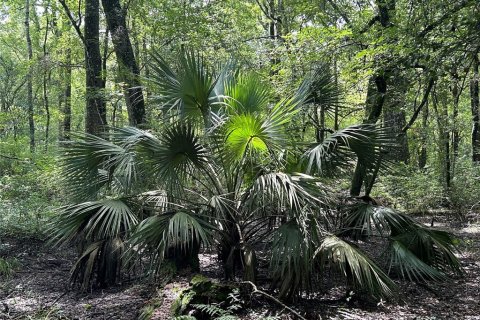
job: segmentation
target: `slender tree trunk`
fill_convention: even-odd
[[[99,0],[85,0],[85,25],[84,29],[85,47],[86,79],[86,109],[85,128],[87,133],[98,134],[102,132],[107,123],[106,116],[106,106],[104,102],[103,92],[102,67],[102,60],[100,52],[99,35]]]
[[[66,52],[66,58],[65,81],[64,102],[63,115],[64,113],[63,124],[63,138],[67,140],[71,139],[70,138],[71,124],[71,100],[72,82],[71,49],[67,47]]]
[[[45,68],[43,76],[43,98],[44,106],[46,114],[46,119],[45,140],[45,144],[44,148],[46,153],[48,150],[49,137],[50,125],[50,111],[48,95],[48,90],[47,86],[50,79],[50,71]],[[46,68],[49,68],[47,61],[48,57],[47,48],[47,44],[49,28],[48,5],[48,3],[45,9],[46,21],[45,34],[43,44],[43,57],[45,64],[44,64]]]
[[[427,146],[428,140],[427,142],[428,132],[428,103],[423,110],[422,113],[422,127],[421,140],[421,144],[419,156],[418,163],[419,168],[421,169],[425,168],[427,161]]]
[[[442,163],[443,165],[443,173],[442,175],[444,179],[443,183],[444,187],[444,192],[447,197],[449,193],[451,188],[451,168],[450,131],[448,127],[448,104],[444,101],[440,102],[442,109],[438,110],[439,101],[436,92],[433,97],[432,102],[435,111],[439,135],[440,154],[443,159]]]
[[[473,73],[470,83],[471,109],[473,126],[472,129],[471,139],[472,147],[472,161],[478,163],[480,162],[480,129],[479,90],[479,62],[478,53],[473,54],[473,63],[472,67]]]
[[[457,122],[459,110],[459,104],[460,94],[459,83],[460,79],[459,78],[456,70],[453,70],[451,74],[452,78],[451,93],[452,91],[453,105],[452,128],[452,152],[451,163],[452,169],[451,167],[452,176],[456,175],[455,174],[455,167],[456,161],[458,157],[459,141],[458,123]]]
[[[338,101],[336,101],[334,112],[334,129],[336,132],[339,128],[339,110]],[[338,82],[337,63],[337,59],[335,55],[334,60],[334,73],[335,87],[338,88]]]
[[[34,153],[35,149],[35,134],[33,100],[33,86],[32,81],[33,75],[32,58],[33,60],[32,44],[30,34],[30,1],[26,0],[25,5],[25,19],[24,23],[25,25],[26,41],[27,45],[28,55],[29,68],[27,76],[27,98],[28,114],[29,124],[30,146],[30,152]]]
[[[125,100],[129,117],[129,124],[133,126],[141,126],[145,124],[145,106],[142,87],[138,77],[140,73],[135,57],[126,24],[126,20],[125,13],[122,9],[119,0],[102,0],[102,2],[115,51],[120,70],[120,74],[121,78],[126,85],[125,92]]]

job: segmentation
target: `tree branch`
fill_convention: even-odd
[[[240,283],[243,283],[251,285],[253,290],[252,293],[253,294],[257,293],[266,297],[272,301],[275,302],[283,307],[289,311],[297,317],[302,320],[308,320],[302,316],[296,311],[289,307],[273,296],[263,291],[258,289],[256,285],[250,281],[243,281]]]
[[[470,2],[474,2],[471,0],[464,0],[459,3],[455,6],[453,8],[450,12],[445,13],[437,20],[433,22],[422,30],[419,34],[418,32],[418,37],[421,38],[425,37],[429,32],[433,30],[439,26],[452,15],[468,5]]]
[[[435,81],[434,77],[431,77],[428,84],[421,102],[417,109],[415,110],[413,115],[409,122],[403,127],[400,134],[405,134],[407,130],[411,127],[417,118],[420,112],[423,107],[427,102],[431,91],[434,85]]]
[[[65,13],[69,19],[71,23],[75,29],[79,37],[84,45],[86,45],[86,42],[84,37],[80,29],[80,25],[76,22],[70,10],[65,1],[66,0],[59,0],[60,3],[64,9]]]

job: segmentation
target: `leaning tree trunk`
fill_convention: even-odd
[[[102,69],[102,60],[100,52],[99,35],[99,0],[85,0],[85,25],[84,29],[85,45],[86,82],[86,107],[85,128],[87,133],[96,134],[101,133],[107,123],[106,116],[106,106],[104,102],[103,92]]]
[[[27,95],[28,117],[29,124],[30,146],[30,152],[35,152],[35,130],[34,121],[33,98],[33,87],[32,80],[33,76],[32,59],[33,59],[32,44],[30,34],[30,1],[26,0],[25,7],[25,22],[24,20],[25,27],[26,39],[28,54],[28,61],[29,65],[27,77]]]
[[[479,64],[478,53],[475,53],[473,57],[473,64],[472,66],[473,70],[473,74],[470,83],[471,109],[473,126],[472,131],[471,139],[472,147],[472,160],[477,163],[480,162],[480,134],[479,99]]]
[[[126,85],[125,92],[125,98],[129,119],[129,124],[133,126],[140,126],[145,124],[145,106],[142,88],[138,77],[140,73],[135,57],[126,24],[125,12],[122,9],[119,0],[102,0],[102,2],[109,30],[112,37],[114,48],[119,66],[121,78]]]
[[[364,123],[375,123],[381,115],[383,107],[385,101],[385,97],[387,88],[387,83],[385,74],[380,73],[370,78],[368,86],[366,101],[366,118]],[[366,176],[366,168],[359,161],[357,163],[351,185],[350,194],[353,196],[357,196],[359,195],[364,181]]]
[[[376,123],[382,113],[387,92],[387,82],[389,71],[387,67],[381,67],[369,80],[366,102],[367,117],[364,123]],[[378,9],[378,20],[383,30],[388,30],[391,26],[391,17],[395,11],[395,0],[393,0],[386,2],[382,0],[376,0],[376,5]],[[367,174],[366,169],[362,163],[358,162],[357,163],[351,185],[350,193],[353,197],[359,195],[363,184]]]

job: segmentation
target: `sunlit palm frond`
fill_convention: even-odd
[[[392,280],[364,253],[353,245],[335,236],[331,235],[326,237],[322,242],[314,255],[319,256],[322,264],[329,264],[338,267],[343,274],[349,279],[356,288],[367,290],[374,296],[380,297],[385,296],[391,296],[396,286]]]
[[[225,126],[225,144],[227,159],[233,162],[240,162],[249,154],[255,155],[268,153],[270,149],[276,148],[281,141],[281,136],[270,135],[264,121],[261,116],[253,114],[239,114],[231,117]]]
[[[266,110],[271,96],[270,91],[266,85],[261,82],[257,75],[251,74],[239,74],[234,80],[229,82],[225,85],[225,89],[224,93],[226,97],[227,103],[235,114],[261,112]]]

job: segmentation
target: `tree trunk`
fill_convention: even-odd
[[[439,134],[440,157],[444,159],[442,160],[443,168],[443,177],[444,193],[447,197],[451,188],[451,172],[450,139],[450,130],[448,127],[448,104],[442,98],[441,105],[442,108],[439,112],[438,107],[439,103],[437,94],[435,93],[432,100],[437,122]]]
[[[375,123],[381,115],[383,107],[385,101],[385,97],[387,88],[387,83],[385,74],[377,74],[369,79],[366,101],[366,118],[364,123]],[[366,176],[366,169],[362,163],[358,162],[357,163],[354,174],[352,180],[350,192],[351,196],[359,196],[364,180]]]
[[[471,109],[473,126],[472,131],[471,137],[472,149],[472,161],[478,163],[480,162],[480,134],[479,99],[479,62],[478,53],[475,53],[473,57],[473,66],[472,64],[473,74],[470,83]]]
[[[388,152],[386,157],[392,161],[408,163],[410,155],[407,134],[401,130],[407,125],[404,109],[408,85],[408,80],[401,74],[401,70],[390,75],[395,81],[388,86],[384,106],[383,119],[385,128],[388,128],[388,133],[391,140],[395,142],[396,145],[387,149]]]
[[[85,129],[87,133],[94,134],[98,134],[102,132],[107,123],[106,118],[106,108],[102,91],[103,87],[102,72],[102,60],[100,52],[99,35],[99,0],[85,0],[85,25],[84,29],[85,45],[86,82],[86,106]]]
[[[71,82],[72,78],[71,53],[71,49],[67,47],[66,52],[66,58],[65,81],[64,102],[63,115],[64,113],[63,124],[63,137],[66,141],[70,139],[71,123],[71,95],[72,87]]]
[[[43,44],[43,54],[44,64],[45,68],[43,76],[43,99],[46,116],[45,140],[44,152],[48,152],[49,135],[50,127],[50,111],[48,95],[48,90],[47,85],[50,79],[51,72],[46,68],[49,68],[47,61],[48,57],[47,48],[47,43],[49,28],[48,5],[48,3],[45,9],[46,19],[46,23],[44,39]]]
[[[141,84],[138,78],[140,72],[137,64],[132,46],[126,24],[125,12],[122,9],[119,0],[102,0],[103,6],[115,51],[120,71],[120,76],[122,80],[126,85],[125,90],[125,100],[129,117],[129,124],[133,126],[141,126],[145,124],[145,107],[143,93]]]
[[[452,130],[452,154],[451,163],[452,169],[451,167],[452,176],[456,175],[455,174],[455,167],[456,161],[458,157],[459,141],[460,136],[458,130],[458,125],[457,121],[459,110],[459,101],[461,92],[459,86],[459,82],[460,80],[456,70],[454,69],[451,74],[452,78],[451,90],[452,94],[453,102]]]
[[[418,165],[420,169],[421,169],[425,168],[427,161],[427,145],[428,131],[427,133],[428,127],[428,105],[426,105],[422,112],[422,126],[421,141],[420,154],[419,152]]]
[[[33,76],[32,59],[33,59],[32,44],[30,34],[30,1],[26,0],[25,5],[25,20],[24,22],[25,26],[26,40],[28,53],[28,57],[29,67],[27,77],[27,96],[28,118],[29,124],[30,146],[30,152],[34,153],[35,149],[35,134],[33,102],[33,87],[32,80]]]

